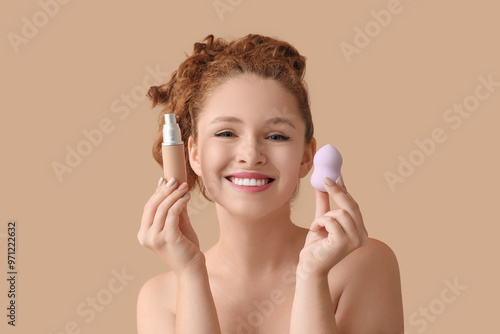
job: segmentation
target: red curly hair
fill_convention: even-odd
[[[162,130],[165,113],[174,113],[178,118],[184,144],[186,161],[189,161],[188,148],[188,140],[190,136],[197,140],[197,127],[198,115],[213,92],[227,80],[246,74],[255,74],[265,79],[273,79],[278,82],[296,98],[297,105],[306,128],[305,137],[305,143],[310,144],[314,133],[307,86],[304,80],[306,60],[293,46],[286,42],[281,40],[256,34],[249,34],[239,39],[229,42],[221,38],[215,39],[211,33],[201,41],[194,44],[193,54],[183,61],[177,70],[173,72],[169,81],[159,86],[151,86],[147,95],[152,101],[152,107],[159,105],[164,106],[159,116],[159,124],[157,136],[152,149],[153,156],[157,163],[162,167]],[[212,201],[207,196],[203,182],[187,163],[186,169],[189,191],[197,186],[207,200]],[[297,187],[292,198],[296,196]]]

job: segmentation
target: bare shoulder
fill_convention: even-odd
[[[376,274],[380,275],[395,274],[399,277],[399,268],[396,256],[392,249],[385,243],[379,240],[373,238],[369,238],[366,244],[350,254],[335,266],[330,273],[331,277],[335,276],[337,281],[341,279],[350,282],[354,279],[366,279],[359,274],[370,274],[370,278]]]
[[[165,273],[159,274],[151,278],[143,284],[138,295],[137,302],[137,321],[138,333],[163,333],[170,328],[174,328],[175,324],[175,301],[177,286],[177,281],[174,272],[170,271]]]
[[[396,256],[392,249],[385,243],[379,240],[373,238],[369,238],[366,244],[355,251],[346,258],[351,262],[356,265],[358,270],[374,269],[382,265],[384,269],[397,269],[398,265]]]
[[[341,293],[338,303],[336,314],[336,318],[340,332],[400,333],[403,328],[403,311],[399,265],[395,254],[391,248],[383,242],[373,238],[369,238],[366,244],[350,254],[332,269],[332,278],[337,276],[336,281],[341,284]],[[360,317],[364,319],[363,323],[358,321]]]

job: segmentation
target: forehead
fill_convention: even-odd
[[[295,97],[278,82],[272,79],[266,79],[253,75],[243,75],[243,76],[230,79],[216,89],[206,102],[205,107],[201,111],[198,120],[206,125],[215,118],[223,116],[232,116],[240,118],[244,120],[253,120],[257,119],[265,122],[268,119],[279,117],[287,117],[292,123],[297,124],[301,120]]]

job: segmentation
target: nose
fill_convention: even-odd
[[[237,149],[236,159],[239,164],[242,164],[248,167],[252,167],[256,165],[261,165],[265,164],[267,160],[263,151],[261,147],[254,141],[246,142],[241,145]]]

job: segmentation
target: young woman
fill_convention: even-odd
[[[208,35],[201,43],[195,43],[193,54],[184,61],[166,84],[150,89],[149,94],[154,106],[158,104],[165,106],[160,116],[158,137],[153,147],[154,158],[162,166],[161,150],[163,113],[174,113],[178,116],[186,152],[188,183],[161,179],[155,192],[145,205],[138,237],[140,244],[153,250],[173,270],[153,277],[145,283],[138,296],[137,317],[139,334],[224,334],[255,333],[270,334],[403,333],[403,312],[398,264],[395,255],[386,244],[368,237],[359,207],[340,178],[336,180],[324,179],[326,193],[315,190],[316,202],[315,218],[309,230],[297,226],[290,220],[290,203],[295,198],[300,181],[311,169],[316,146],[306,86],[304,81],[305,59],[294,47],[282,40],[251,34],[231,42]],[[200,251],[197,236],[190,223],[187,207],[191,191],[196,188],[215,205],[220,226],[220,238],[214,246],[204,253]],[[337,203],[339,209],[330,210],[329,198]]]

